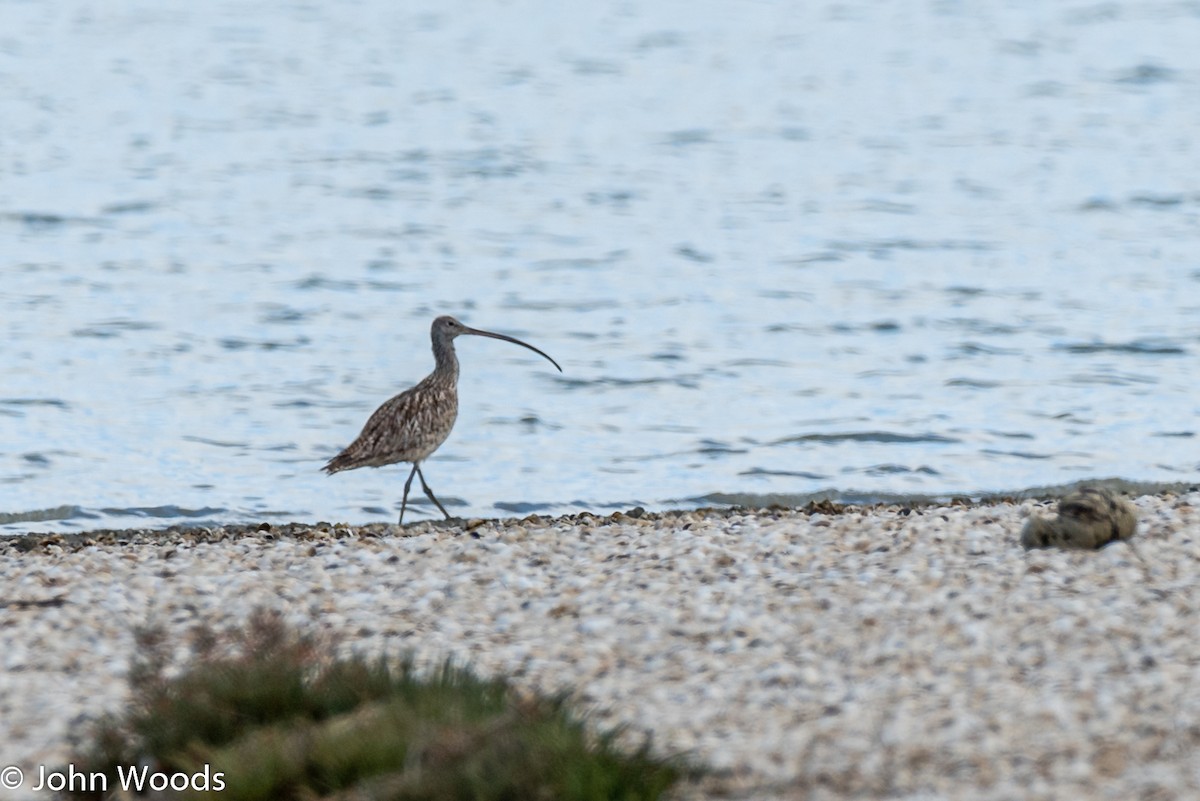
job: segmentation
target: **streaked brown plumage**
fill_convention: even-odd
[[[1113,490],[1101,487],[1082,487],[1061,498],[1058,505],[1058,517],[1051,518],[1033,514],[1021,532],[1021,541],[1026,549],[1052,547],[1086,549],[1098,549],[1116,541],[1130,541],[1137,529],[1137,516],[1135,507]]]
[[[459,335],[476,335],[499,339],[523,346],[546,358],[561,372],[561,367],[549,356],[535,347],[512,337],[468,327],[451,316],[441,316],[432,321],[431,338],[436,363],[434,371],[415,386],[388,400],[373,413],[356,439],[322,468],[328,474],[361,467],[378,467],[408,461],[414,465],[405,484],[399,523],[402,523],[413,476],[419,476],[423,491],[447,518],[451,517],[426,484],[418,465],[447,439],[456,420],[458,407],[457,382],[459,371],[453,340]]]

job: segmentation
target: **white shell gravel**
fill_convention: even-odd
[[[387,533],[327,525],[300,538],[276,531],[207,540],[163,534],[153,543],[40,545],[28,552],[0,539],[0,759],[34,776],[38,765],[63,765],[83,718],[122,706],[134,626],[159,622],[181,638],[200,620],[219,627],[243,623],[255,608],[279,609],[296,626],[339,633],[348,647],[394,653],[410,648],[429,661],[453,655],[484,673],[507,673],[521,686],[553,691],[569,687],[603,725],[626,724],[666,751],[688,751],[722,772],[692,797],[724,792],[753,798],[1102,799],[1197,797],[1200,780],[1200,510],[1200,494],[1137,498],[1139,559],[1124,541],[1091,551],[1024,550],[1019,533],[1038,503],[856,510],[835,514],[771,511],[519,522],[470,521],[470,529],[423,526]],[[28,605],[62,596],[60,606]]]

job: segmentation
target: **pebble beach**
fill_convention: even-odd
[[[1139,519],[1137,536],[1096,551],[1022,548],[1019,534],[1031,515],[1053,511],[1048,501],[701,511],[418,523],[407,527],[327,524],[32,535],[0,539],[0,765],[18,765],[32,779],[40,766],[63,766],[89,718],[122,707],[135,627],[157,623],[185,644],[194,626],[235,627],[259,609],[277,610],[299,628],[334,633],[346,648],[462,661],[484,674],[505,673],[523,688],[569,690],[602,727],[620,724],[665,752],[685,752],[716,769],[711,779],[679,791],[686,798],[1173,799],[1200,795],[1200,593],[1200,492],[1132,498]],[[35,792],[0,790],[0,798],[40,798]]]

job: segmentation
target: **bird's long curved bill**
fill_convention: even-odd
[[[465,333],[499,339],[519,345],[528,349],[540,355],[552,363],[561,373],[562,369],[555,360],[547,354],[535,347],[518,339],[505,335],[464,326]]]

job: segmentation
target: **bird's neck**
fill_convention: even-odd
[[[458,377],[459,365],[452,340],[445,342],[435,342],[433,349],[436,366],[435,372],[449,375],[455,383]]]

